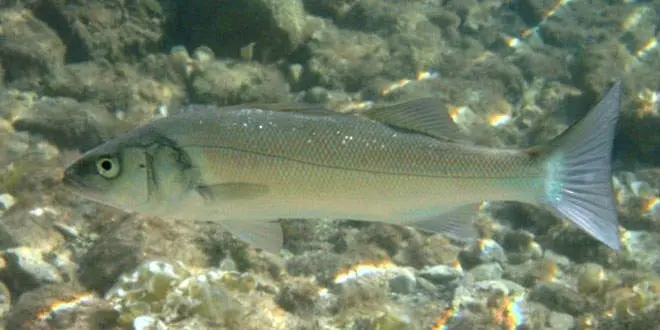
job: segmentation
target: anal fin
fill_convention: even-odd
[[[429,232],[444,234],[458,241],[470,241],[478,238],[478,233],[474,221],[479,211],[479,207],[481,203],[471,203],[450,209],[449,211],[436,215],[419,219],[412,222],[408,225]]]
[[[279,253],[283,245],[283,236],[281,226],[278,221],[248,220],[227,220],[222,222],[222,224],[228,231],[241,240],[256,247],[275,254]]]

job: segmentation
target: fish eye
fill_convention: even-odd
[[[102,176],[107,179],[112,179],[118,176],[119,172],[120,172],[120,168],[118,160],[115,157],[105,156],[99,158],[96,163],[97,172]]]

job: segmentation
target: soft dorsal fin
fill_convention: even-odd
[[[273,111],[299,113],[313,115],[339,115],[339,113],[333,111],[326,108],[319,104],[297,103],[279,103],[251,104],[246,104],[235,105],[224,107],[224,109],[257,109]]]
[[[425,134],[436,138],[452,140],[464,140],[465,136],[451,118],[447,109],[440,100],[433,98],[422,98],[392,105],[374,108],[362,113],[364,115],[369,118],[397,128],[403,129]]]

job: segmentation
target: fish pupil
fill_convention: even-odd
[[[101,168],[106,171],[108,171],[112,169],[112,162],[108,160],[103,160],[101,163]]]

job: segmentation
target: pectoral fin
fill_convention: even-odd
[[[283,236],[280,223],[275,221],[234,220],[222,221],[222,224],[228,231],[241,240],[256,247],[270,252],[276,254],[281,250],[283,243]]]

